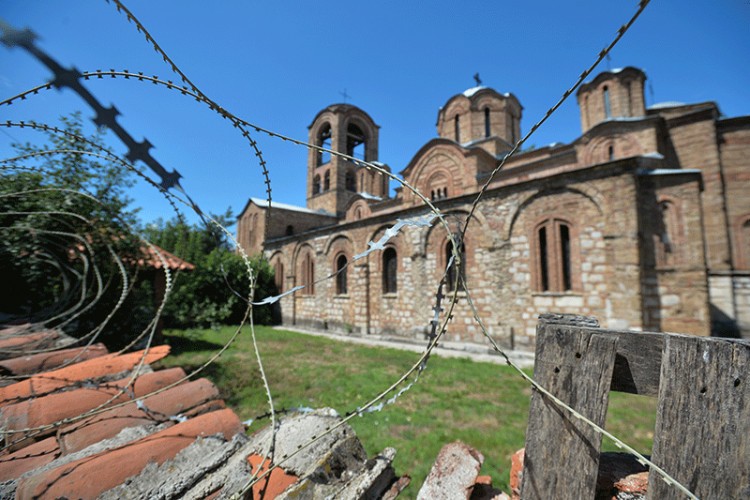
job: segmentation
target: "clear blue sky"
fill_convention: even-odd
[[[135,0],[125,2],[172,58],[207,95],[241,118],[305,141],[309,124],[320,109],[343,100],[344,89],[350,102],[366,110],[381,127],[380,159],[398,173],[425,142],[435,136],[436,111],[453,95],[475,85],[472,76],[478,71],[485,85],[516,94],[523,106],[522,132],[526,132],[561,95],[636,10],[636,0],[465,2],[448,1],[298,2]],[[654,0],[612,54],[609,67],[638,66],[647,72],[646,104],[670,100],[686,102],[715,101],[726,116],[750,115],[750,0]],[[228,123],[193,101],[154,85],[122,80],[92,80],[85,84],[105,105],[115,104],[122,114],[120,121],[137,140],[147,137],[155,146],[151,153],[168,169],[176,168],[184,177],[181,184],[205,211],[222,212],[230,205],[237,214],[250,196],[265,197],[255,155]],[[171,72],[130,23],[104,0],[1,0],[0,16],[16,28],[29,27],[40,36],[39,45],[65,67],[74,66],[83,71],[99,69],[128,69],[175,80]],[[305,205],[306,149],[260,135],[257,138],[270,167],[274,201]],[[33,120],[53,123],[59,115],[80,109],[87,118],[93,114],[72,92],[52,90],[0,110],[0,120]],[[0,47],[0,96],[8,97],[51,79],[48,70],[23,50]],[[529,142],[538,145],[575,140],[580,133],[578,109],[573,97]],[[168,206],[148,187],[133,191],[144,221],[171,215]],[[39,140],[39,134],[1,128],[0,149],[4,158],[12,155],[8,133],[18,140]],[[123,146],[113,137],[113,150],[125,154]]]

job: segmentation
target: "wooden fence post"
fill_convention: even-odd
[[[599,326],[594,318],[566,315],[542,315],[537,328],[536,353],[534,378],[557,397],[600,426],[604,425],[618,337],[599,333],[593,327]],[[531,400],[521,492],[522,499],[579,498],[594,498],[601,442],[601,435],[590,427],[553,403],[548,397],[534,390]]]

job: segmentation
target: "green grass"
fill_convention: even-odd
[[[523,446],[531,391],[528,385],[510,367],[461,359],[436,358],[432,358],[418,382],[392,406],[349,421],[371,457],[389,445],[398,449],[394,464],[397,474],[409,474],[413,484],[403,493],[403,498],[414,498],[442,446],[458,439],[480,450],[485,458],[482,473],[492,476],[494,485],[508,492],[510,455]],[[417,354],[393,349],[368,347],[258,326],[256,330],[264,366],[276,407],[331,407],[343,415],[364,404],[391,384],[419,359]],[[224,399],[243,420],[267,413],[268,407],[249,333],[246,328],[231,348],[215,363],[209,366],[205,373],[219,388]],[[655,400],[613,392],[611,399],[606,428],[643,453],[650,453],[655,417]],[[195,330],[167,332],[165,338],[172,346],[172,354],[162,362],[162,366],[180,366],[189,369],[201,364],[231,337],[233,328],[224,328],[219,330]],[[252,432],[260,429],[267,421],[253,423]],[[617,449],[605,439],[604,450]]]

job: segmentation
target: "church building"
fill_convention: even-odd
[[[434,218],[431,225],[404,225],[393,238],[382,237],[394,224],[430,213],[422,198],[401,185],[391,197],[389,177],[356,161],[363,160],[391,172],[378,156],[379,127],[367,112],[350,104],[334,104],[320,111],[309,126],[309,143],[350,155],[354,160],[309,149],[306,208],[273,202],[269,213],[267,201],[251,198],[238,217],[237,240],[249,255],[263,251],[274,268],[279,292],[305,286],[280,300],[282,324],[347,332],[421,338],[428,332],[438,285],[455,250],[463,263],[459,270],[466,289],[458,282],[458,300],[448,327],[447,340],[484,341],[469,304],[470,297],[489,333],[504,347],[533,350],[537,316],[548,311],[594,316],[607,328],[750,337],[750,116],[725,118],[714,101],[689,104],[670,102],[645,107],[643,70],[627,67],[601,73],[578,89],[582,135],[570,144],[557,143],[515,153],[491,181],[456,248],[450,235],[460,233],[473,202],[492,172],[521,137],[522,106],[516,96],[479,85],[449,98],[437,112],[437,136],[422,146],[400,172],[402,179],[438,207],[450,226],[450,232]],[[366,253],[370,242],[386,241],[382,248]]]

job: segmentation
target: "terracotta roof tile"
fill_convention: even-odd
[[[295,475],[284,470],[280,467],[277,467],[267,476],[252,486],[253,498],[275,498],[290,486],[296,483],[299,478]],[[268,459],[261,464],[263,457],[256,454],[251,454],[247,459],[251,467],[251,473],[256,474],[265,473],[269,467]]]
[[[199,416],[122,447],[68,463],[59,467],[19,480],[16,492],[17,498],[52,498],[67,497],[74,491],[77,498],[94,498],[100,494],[124,482],[128,478],[137,474],[150,462],[161,464],[174,457],[179,451],[188,446],[199,436],[208,436],[220,433],[228,440],[235,434],[244,431],[238,417],[230,410],[221,410]]]
[[[132,353],[120,355],[112,354],[88,360],[40,375],[36,375],[26,380],[4,387],[0,387],[0,405],[30,397],[48,394],[54,391],[81,381],[100,378],[130,370],[136,366],[144,356],[144,350]],[[152,347],[145,356],[144,363],[152,363],[166,356],[169,352],[169,345]]]
[[[223,402],[219,400],[218,389],[206,379],[199,380],[182,384],[158,394],[144,399],[140,407],[134,402],[125,406],[115,408],[62,428],[58,433],[61,447],[66,454],[79,450],[99,441],[113,436],[126,427],[164,422],[177,415],[189,417],[206,412],[224,408]]]
[[[159,252],[170,270],[194,270],[195,266],[192,264],[161,248],[153,244],[153,248],[145,244],[142,249],[146,255],[145,259],[139,259],[138,264],[140,266],[147,266],[156,269],[163,269],[163,263],[157,252]]]
[[[131,389],[112,399],[131,382],[131,376],[89,388],[82,388],[30,399],[14,404],[4,406],[0,411],[0,426],[7,431],[15,431],[49,425],[55,422],[75,417],[106,403],[112,405],[145,395],[180,380],[186,375],[180,367],[172,369],[143,374],[136,379]],[[6,445],[24,440],[24,432],[6,437]],[[53,427],[36,435],[41,437],[54,431]],[[11,448],[17,448],[17,444]]]
[[[0,361],[0,368],[7,370],[11,375],[30,375],[45,370],[49,370],[57,368],[64,364],[73,361],[78,362],[102,356],[108,354],[107,348],[101,342],[87,347],[79,347],[23,356],[19,356],[14,358]]]
[[[51,437],[32,444],[9,455],[0,457],[0,482],[20,477],[21,474],[47,464],[61,454],[55,437]]]
[[[54,330],[45,330],[45,331],[23,334],[19,334],[7,335],[0,337],[0,358],[5,358],[17,356],[26,350],[41,349],[53,345],[55,340],[59,337],[59,333]]]

